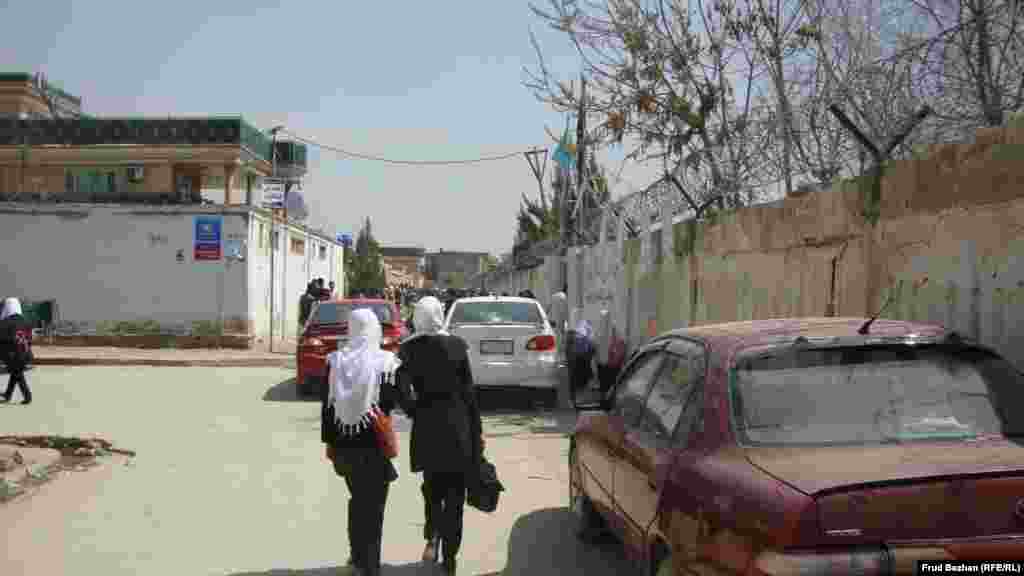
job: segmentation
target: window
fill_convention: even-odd
[[[323,261],[327,260],[327,246],[323,244],[319,244],[319,258],[322,262]]]
[[[264,223],[260,222],[258,230],[258,241],[260,250],[265,247],[266,241],[265,236],[266,232],[265,231],[265,227]]]
[[[451,324],[543,324],[543,318],[538,304],[534,302],[484,301],[480,302],[465,302],[456,304],[452,312]]]
[[[290,253],[297,255],[301,255],[305,254],[305,239],[297,238],[291,237]]]
[[[652,379],[657,372],[663,361],[663,357],[660,352],[651,352],[636,360],[629,369],[628,375],[621,380],[617,389],[614,405],[614,410],[623,420],[626,425],[635,425],[639,422],[645,408],[645,403]]]
[[[371,309],[382,324],[397,322],[390,305],[385,303],[371,303],[354,305],[345,303],[323,302],[316,309],[311,320],[311,325],[335,324],[347,322],[349,315],[353,309]]]
[[[897,345],[868,347],[844,347],[791,351],[780,350],[741,359],[731,372],[732,420],[741,438],[752,444],[780,445],[873,444],[899,442],[968,439],[992,435],[1008,437],[1024,436],[1024,376],[1003,358],[980,350],[954,346]]]
[[[272,249],[276,252],[280,250],[280,232],[275,230],[272,234]]]
[[[666,356],[665,366],[654,383],[646,403],[643,422],[643,428],[656,438],[666,441],[674,438],[679,445],[686,445],[700,413],[704,377],[706,373],[704,349],[699,345],[688,343],[683,346],[682,355],[670,354]]]

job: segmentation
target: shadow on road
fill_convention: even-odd
[[[304,569],[275,569],[258,572],[233,573],[228,576],[346,576],[354,573],[350,568],[342,566],[329,566],[320,568]],[[382,569],[382,576],[399,576],[438,575],[438,570],[426,567],[419,563],[397,565],[383,564]]]
[[[635,566],[627,559],[620,543],[610,537],[603,537],[595,541],[583,542],[574,535],[574,520],[571,512],[566,508],[551,508],[534,511],[518,518],[513,526],[508,545],[508,558],[505,568],[499,572],[479,573],[464,572],[469,576],[591,576],[635,574],[637,570]],[[352,573],[343,567],[337,566],[300,570],[281,569],[258,572],[235,573],[228,576],[323,576]],[[438,570],[416,562],[402,565],[384,564],[382,576],[411,576],[439,574]]]
[[[508,547],[508,560],[505,568],[492,576],[585,575],[589,576],[631,574],[636,573],[636,567],[626,558],[620,543],[609,537],[586,543],[575,537],[574,517],[568,508],[549,508],[535,511],[518,518],[513,526]]]
[[[267,389],[262,398],[264,401],[279,402],[319,402],[319,397],[315,395],[305,396],[299,396],[297,386],[294,378],[289,378]]]

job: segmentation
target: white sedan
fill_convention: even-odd
[[[447,331],[464,339],[468,343],[473,378],[476,386],[484,388],[517,388],[530,389],[544,395],[550,405],[555,405],[560,378],[556,336],[541,305],[533,298],[483,296],[457,299],[448,312],[445,324]]]

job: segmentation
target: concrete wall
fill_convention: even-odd
[[[671,234],[649,233],[631,241],[603,241],[596,246],[570,252],[567,257],[570,303],[584,307],[586,316],[595,319],[601,308],[611,309],[635,346],[654,333],[694,324],[792,316],[868,316],[876,312],[891,293],[895,299],[882,317],[940,323],[993,346],[1024,368],[1024,196],[1024,118],[1004,128],[981,130],[973,141],[936,148],[926,157],[887,165],[877,197],[869,177],[837,185],[832,189],[727,213],[710,222],[661,225]],[[533,283],[530,270],[492,280],[489,285],[514,287]],[[616,238],[623,238],[621,222]]]
[[[296,338],[298,327],[299,299],[312,279],[322,277],[327,282],[336,281],[336,292],[344,294],[344,260],[343,249],[340,245],[293,225],[286,227],[280,220],[272,224],[269,214],[254,213],[250,233],[252,238],[249,262],[249,273],[253,281],[250,293],[254,306],[255,333],[259,342],[268,339],[271,331],[271,307],[275,321],[273,328],[275,340]],[[279,243],[273,257],[274,280],[271,286],[271,261],[272,229],[279,233]],[[304,241],[304,251],[300,254],[292,250],[291,242],[292,238]],[[320,245],[325,247],[324,256],[321,260]],[[273,290],[273,307],[270,301]]]
[[[193,260],[194,216],[223,214],[223,238],[247,234],[245,212],[198,208],[160,208],[123,206],[0,204],[0,294],[31,300],[56,300],[60,317],[87,331],[105,322],[155,321],[169,328],[190,328],[193,322],[223,320],[243,326],[249,318],[244,265]]]
[[[238,207],[159,207],[81,204],[39,205],[8,203],[0,205],[0,295],[32,300],[56,300],[63,331],[86,334],[113,322],[157,322],[164,331],[188,331],[194,322],[223,323],[227,332],[247,334],[264,341],[270,332],[270,217],[268,212]],[[289,235],[305,240],[305,253],[284,255],[280,249],[275,264],[276,336],[295,339],[299,297],[311,278],[334,279],[341,291],[345,288],[342,247],[293,224]],[[195,261],[193,257],[194,216],[223,215],[222,235],[225,258],[218,262]],[[243,260],[227,258],[228,247],[237,241]],[[322,260],[319,245],[326,247]]]

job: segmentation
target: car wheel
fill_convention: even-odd
[[[575,446],[571,446],[569,456],[569,479],[570,508],[574,517],[576,535],[582,539],[590,539],[601,530],[602,524],[600,517],[592,502],[582,489],[579,477],[578,463],[576,461],[576,455]]]

